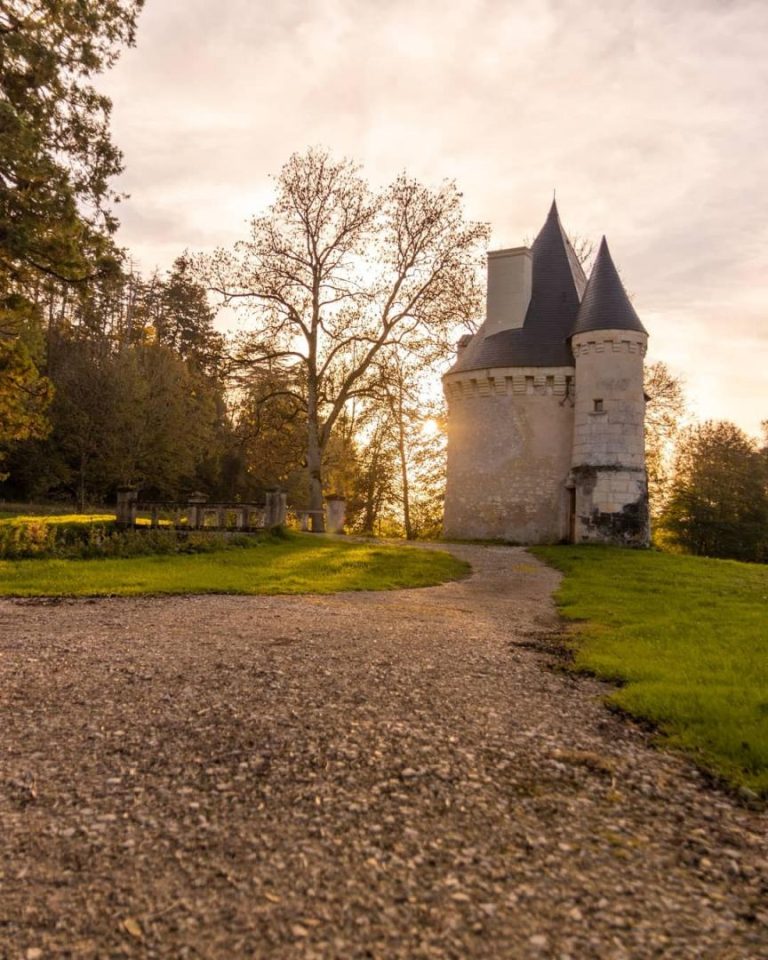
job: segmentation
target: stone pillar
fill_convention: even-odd
[[[264,524],[266,529],[272,529],[285,524],[286,514],[287,495],[279,490],[279,488],[274,488],[266,492],[266,499]]]
[[[286,522],[287,504],[287,494],[283,492],[277,491],[275,495],[275,526],[284,526]]]
[[[344,528],[346,517],[346,498],[342,495],[332,495],[326,496],[327,522],[328,533],[340,534],[344,532]]]
[[[268,530],[272,529],[275,525],[274,518],[275,512],[274,503],[274,499],[276,491],[273,489],[268,489],[265,494],[264,527]]]
[[[198,491],[191,494],[188,500],[188,523],[189,529],[196,530],[201,528],[203,524],[203,505],[208,501],[208,496],[204,493]]]
[[[117,488],[116,524],[119,529],[132,529],[136,524],[138,491],[132,486],[125,485]]]

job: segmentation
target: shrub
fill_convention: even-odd
[[[168,529],[151,529],[119,530],[114,521],[64,520],[41,517],[25,517],[0,522],[0,559],[47,558],[87,558],[206,553],[224,549],[250,547],[259,541],[255,536],[242,534],[229,536],[219,533],[209,533]]]

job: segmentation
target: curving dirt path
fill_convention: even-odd
[[[336,958],[340,960],[409,958],[708,958],[750,960],[768,957],[768,817],[711,788],[686,762],[650,748],[647,733],[609,714],[599,700],[606,687],[553,670],[545,648],[558,624],[550,597],[558,576],[516,548],[456,546],[476,571],[468,580],[431,589],[318,597],[122,599],[55,603],[0,601],[0,957]]]

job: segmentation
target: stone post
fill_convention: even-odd
[[[265,530],[270,530],[275,525],[274,520],[274,502],[275,490],[269,488],[265,493],[264,526]]]
[[[264,525],[267,530],[277,527],[285,524],[286,512],[287,495],[279,490],[279,488],[274,488],[266,492],[266,500],[264,520]]]
[[[344,496],[334,494],[326,496],[327,522],[328,533],[340,534],[344,532],[346,505],[346,500]]]
[[[202,527],[203,515],[203,505],[208,501],[208,496],[204,493],[198,491],[191,494],[188,500],[188,525],[190,530],[197,530]]]
[[[119,529],[132,529],[136,524],[138,491],[132,486],[125,485],[117,488],[116,524]]]

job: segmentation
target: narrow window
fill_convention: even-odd
[[[603,399],[594,399],[593,404],[594,402],[594,413],[600,413],[604,412],[604,404]]]
[[[554,376],[546,376],[546,391],[547,395],[552,395],[554,392]]]
[[[525,379],[526,394],[534,394],[534,376],[526,376]]]

